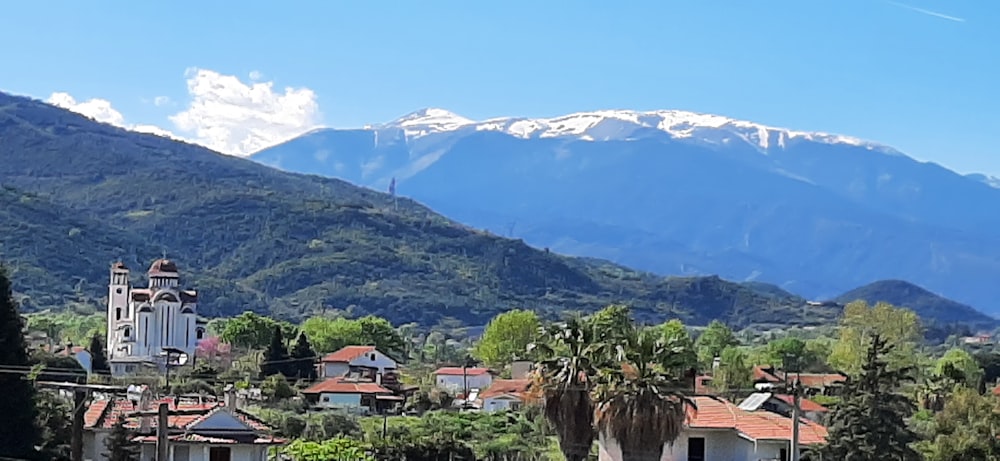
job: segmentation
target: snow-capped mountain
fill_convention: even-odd
[[[935,164],[919,162],[886,145],[840,135],[786,129],[714,115],[671,110],[645,112],[622,110],[585,112],[552,118],[503,118],[475,121],[441,109],[425,109],[385,123],[352,130],[320,129],[251,156],[256,161],[291,171],[332,176],[384,191],[394,178],[398,194],[412,197],[459,221],[564,253],[601,257],[663,274],[717,274],[726,278],[772,282],[811,297],[829,296],[880,279],[907,279],[951,298],[989,310],[1000,294],[1000,234],[1000,189],[986,176],[963,176]]]
[[[523,139],[540,138],[559,138],[589,141],[619,141],[636,139],[648,134],[649,130],[656,130],[677,139],[688,139],[713,144],[724,144],[741,140],[765,151],[774,148],[784,148],[789,141],[801,140],[831,144],[845,144],[889,154],[899,154],[896,150],[883,145],[846,136],[817,132],[797,131],[714,115],[675,110],[646,111],[608,110],[576,113],[553,118],[519,118],[511,117],[474,121],[443,109],[430,108],[414,112],[378,128],[401,128],[408,139],[415,139],[434,134],[462,131],[495,131]]]

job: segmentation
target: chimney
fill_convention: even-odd
[[[236,388],[231,384],[226,386],[225,390],[224,399],[224,405],[228,411],[233,411],[238,408],[237,395]]]

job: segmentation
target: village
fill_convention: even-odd
[[[173,260],[159,259],[147,270],[148,287],[133,288],[129,269],[119,262],[111,267],[108,293],[106,347],[108,376],[99,377],[92,351],[74,345],[54,346],[39,331],[26,330],[29,348],[51,349],[58,355],[73,357],[91,378],[83,382],[42,381],[39,385],[75,401],[72,461],[107,459],[117,425],[127,429],[139,460],[206,461],[297,459],[283,451],[296,434],[287,434],[266,422],[255,410],[281,400],[298,401],[306,414],[336,413],[355,418],[383,418],[383,434],[392,419],[418,416],[432,408],[438,411],[486,413],[518,412],[541,404],[546,395],[539,361],[511,360],[501,368],[482,366],[469,356],[459,363],[440,363],[429,370],[427,362],[414,364],[370,344],[352,344],[307,360],[305,379],[282,381],[282,391],[266,390],[266,382],[257,379],[218,383],[216,387],[179,393],[171,391],[170,380],[190,375],[198,360],[233,365],[230,349],[217,347],[208,355],[198,344],[211,342],[206,320],[198,316],[198,292],[181,288],[180,272]],[[678,440],[664,453],[665,459],[696,461],[723,459],[736,461],[791,460],[794,451],[825,443],[828,433],[824,425],[829,409],[815,400],[835,401],[848,377],[842,373],[791,372],[772,365],[755,365],[744,389],[716,385],[722,358],[716,356],[707,372],[685,369],[677,388],[693,402]],[[419,369],[429,378],[422,383],[414,381],[411,374]],[[430,395],[440,400],[429,406],[415,404]],[[258,366],[267,368],[266,358]]]

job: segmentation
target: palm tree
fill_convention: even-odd
[[[695,404],[681,392],[678,380],[664,373],[661,364],[671,363],[670,357],[680,357],[683,353],[680,345],[665,343],[655,331],[632,328],[628,333],[624,341],[616,347],[615,362],[619,365],[601,370],[594,388],[595,420],[600,446],[611,456],[616,457],[615,448],[620,450],[620,461],[660,461],[665,445],[671,445],[680,436],[689,409],[696,409]]]
[[[591,450],[595,436],[593,427],[594,405],[591,396],[593,378],[597,375],[596,357],[600,356],[602,351],[593,327],[580,318],[574,318],[561,325],[554,325],[542,331],[542,340],[529,346],[529,353],[535,353],[540,358],[537,376],[545,418],[555,427],[561,451],[567,461],[586,461]]]

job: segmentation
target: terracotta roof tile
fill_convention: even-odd
[[[773,413],[763,411],[749,412],[741,410],[735,405],[723,399],[708,397],[695,397],[696,411],[689,412],[688,426],[692,428],[711,429],[732,429],[753,440],[789,440],[791,436],[792,420]],[[800,443],[804,445],[811,445],[825,443],[827,434],[826,428],[803,418],[800,422]]]
[[[322,358],[321,362],[326,363],[346,363],[376,350],[375,346],[347,346],[327,355]]]
[[[390,390],[385,388],[380,385],[373,382],[363,382],[349,381],[342,377],[333,377],[317,383],[302,391],[305,394],[335,393],[350,394],[393,394]]]
[[[487,373],[491,373],[491,370],[487,368],[481,368],[477,367],[473,368],[449,367],[442,367],[435,371],[435,375],[457,376],[461,376],[465,375],[470,376],[479,376]]]
[[[783,381],[768,369],[762,366],[755,366],[753,369],[753,380],[757,382],[764,382],[775,383]]]
[[[509,394],[517,396],[521,398],[527,393],[532,383],[532,379],[503,379],[493,381],[490,386],[480,394],[480,398],[484,399],[501,395]]]
[[[799,407],[802,411],[811,412],[825,412],[829,411],[827,408],[809,399],[802,398],[800,401]],[[775,394],[774,397],[784,402],[789,405],[793,405],[793,396],[785,394]]]

